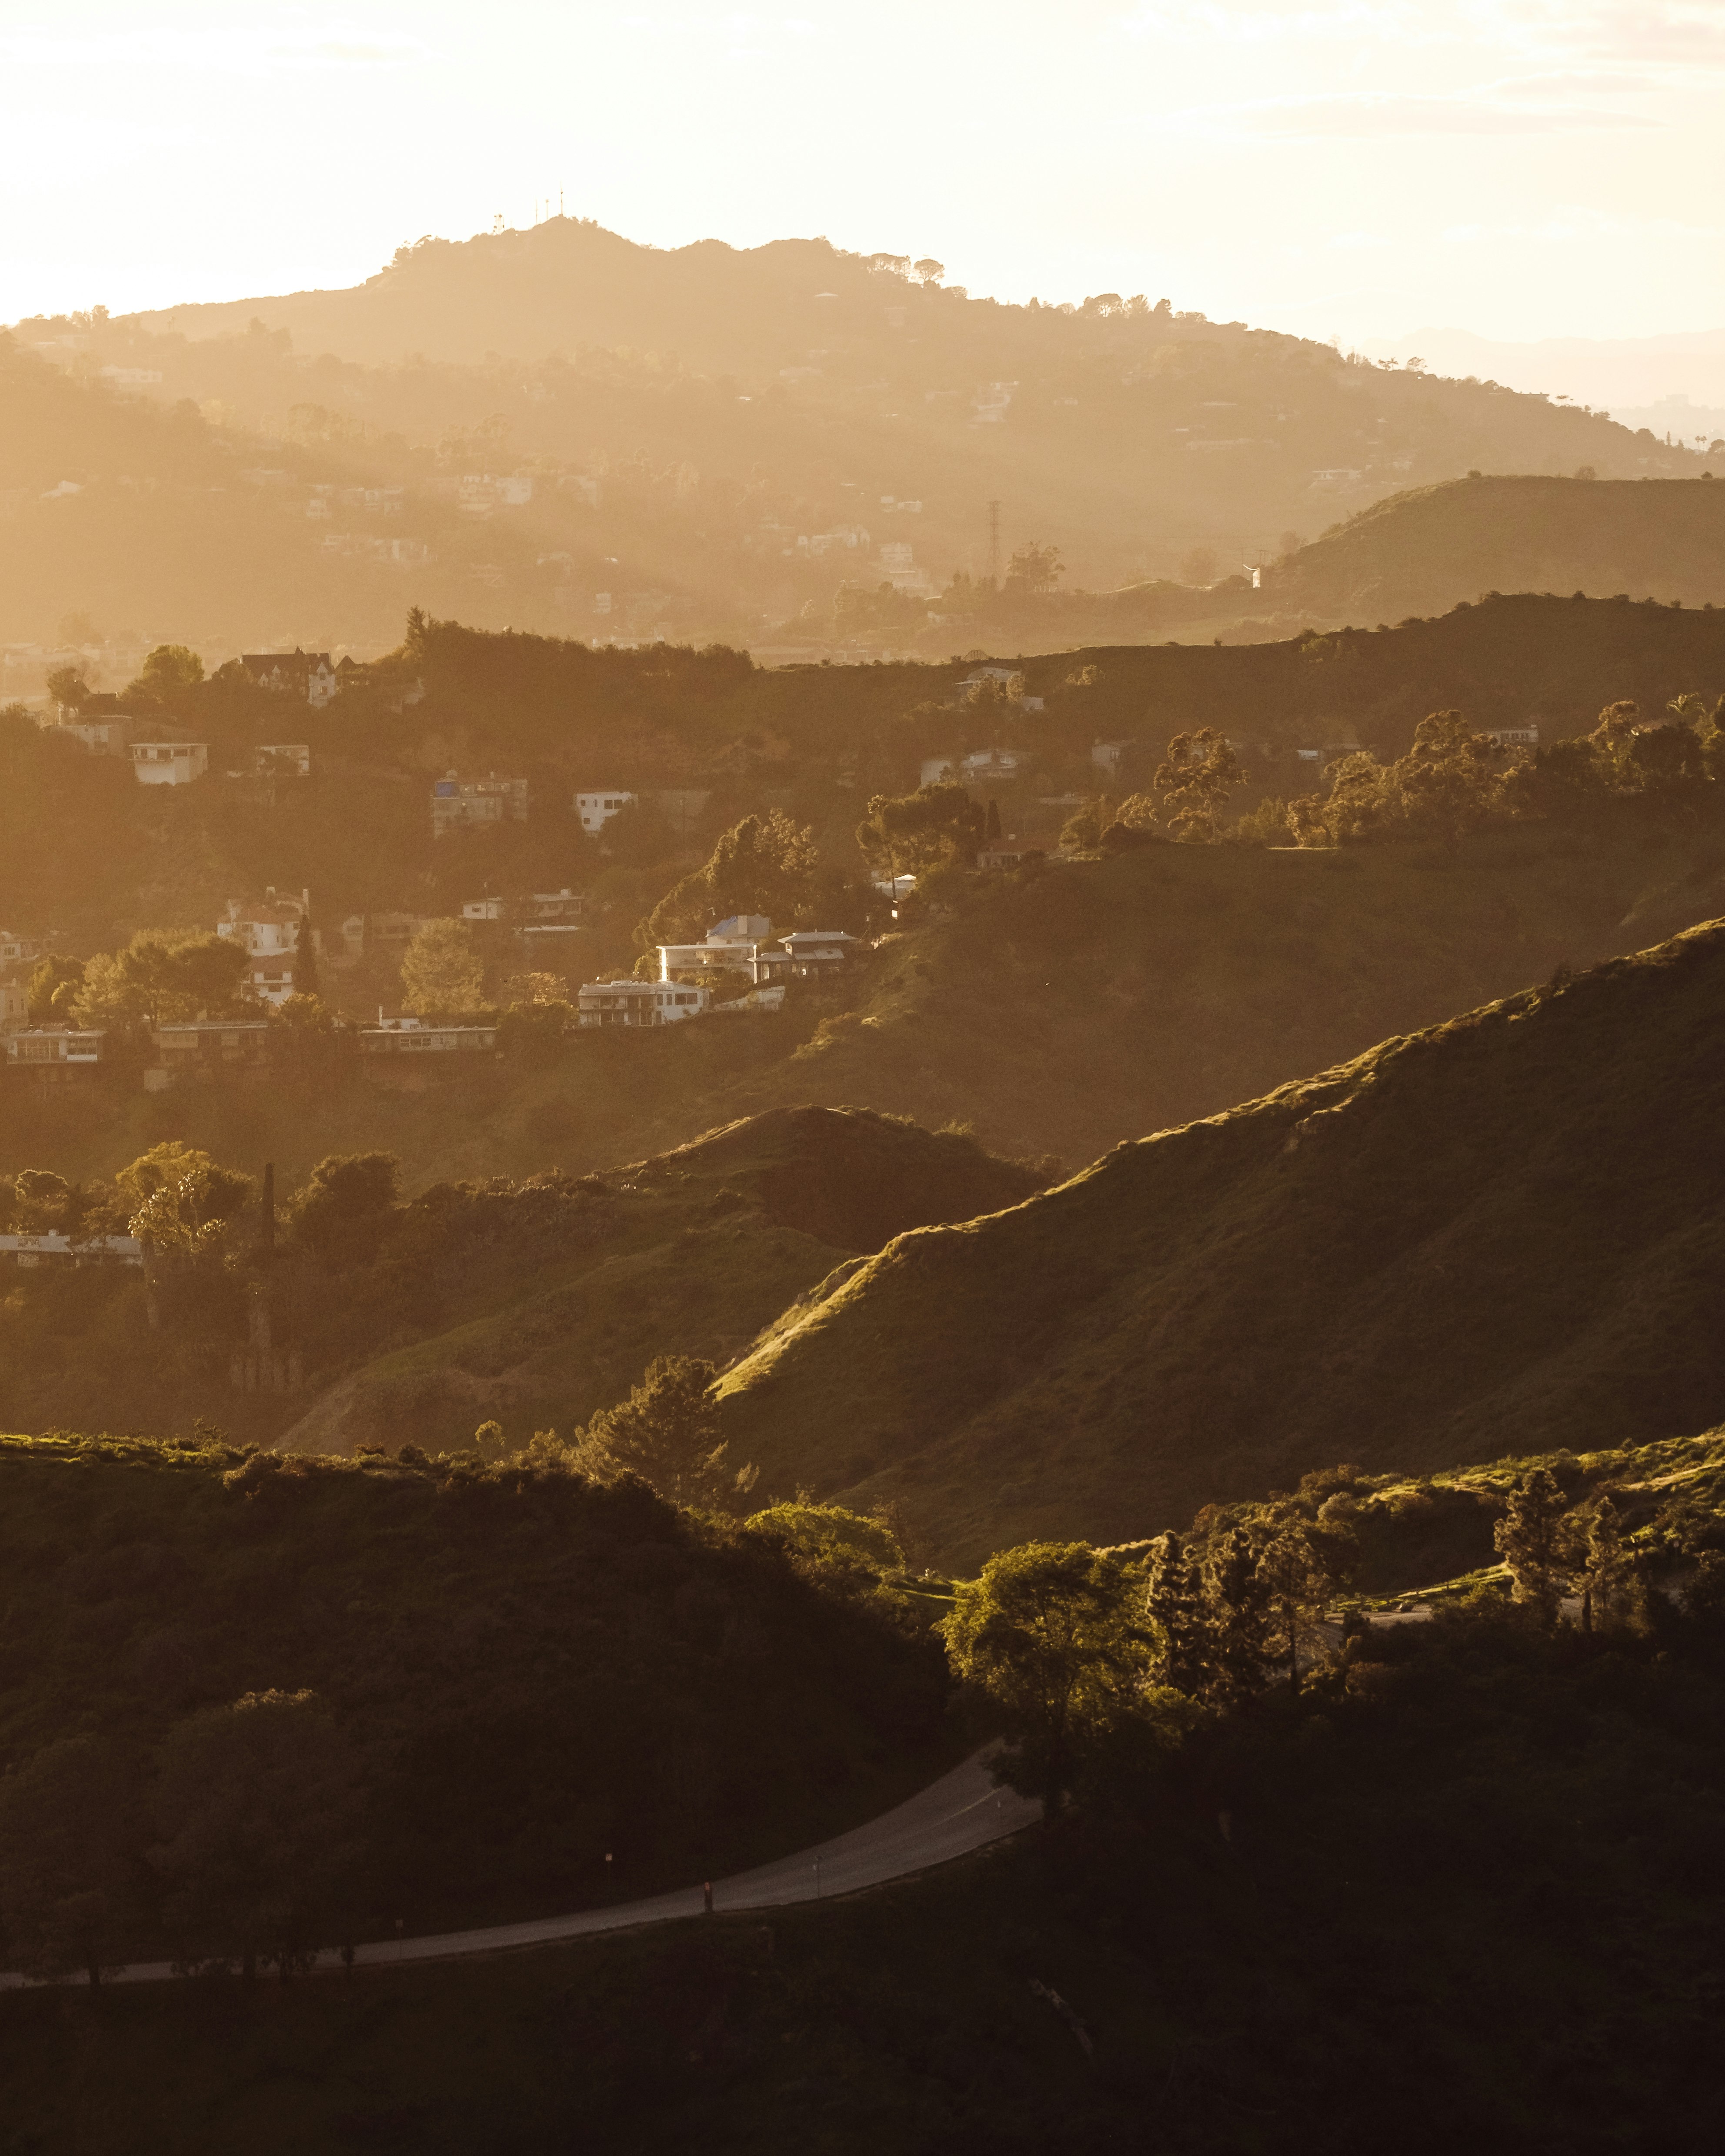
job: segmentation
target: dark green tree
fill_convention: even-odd
[[[1516,1600],[1531,1608],[1548,1625],[1554,1623],[1571,1573],[1565,1524],[1568,1508],[1563,1492],[1549,1470],[1541,1466],[1529,1471],[1520,1487],[1510,1493],[1504,1516],[1494,1530],[1494,1543],[1511,1575]]]
[[[856,830],[857,843],[875,877],[910,874],[920,876],[947,866],[973,867],[985,831],[985,814],[961,786],[942,781],[901,797],[875,796],[870,799],[867,815]]]
[[[1269,1656],[1271,1582],[1259,1562],[1260,1549],[1245,1527],[1235,1525],[1210,1552],[1204,1568],[1204,1586],[1209,1613],[1214,1686],[1220,1691],[1236,1699],[1258,1691],[1264,1682]]]
[[[164,1912],[186,1966],[238,1961],[249,1982],[259,1964],[275,1966],[283,1983],[344,1932],[363,1807],[360,1765],[354,1748],[313,1692],[270,1691],[193,1715],[172,1728],[160,1748],[154,1806],[160,1840],[149,1856],[168,1889]]]
[[[308,911],[298,922],[292,966],[293,992],[297,996],[316,998],[321,996],[321,985],[312,922]]]
[[[1190,1553],[1177,1533],[1167,1532],[1153,1544],[1145,1584],[1144,1611],[1154,1642],[1153,1669],[1156,1681],[1196,1697],[1208,1691],[1215,1671],[1211,1617],[1201,1579]]]
[[[39,1979],[54,1979],[82,1969],[94,1988],[121,1960],[121,1942],[139,1917],[142,1848],[148,1835],[141,1777],[114,1744],[87,1735],[62,1739],[37,1752],[0,1780],[0,1920],[11,1964]]]
[[[283,1210],[292,1238],[313,1251],[325,1264],[336,1268],[368,1263],[396,1209],[399,1160],[393,1153],[369,1153],[328,1156],[314,1168],[307,1181]]]
[[[748,815],[719,839],[709,860],[661,900],[635,933],[637,942],[644,951],[658,944],[696,942],[720,920],[746,914],[764,916],[781,932],[803,923],[819,863],[812,829],[798,825],[777,808],[762,816]]]

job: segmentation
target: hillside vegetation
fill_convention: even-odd
[[[377,647],[405,603],[517,628],[572,627],[603,637],[814,640],[823,648],[950,649],[991,640],[952,624],[991,610],[973,582],[990,575],[988,502],[1004,503],[1003,570],[1026,547],[1057,549],[1070,586],[1214,585],[1387,494],[1481,471],[1686,476],[1703,468],[1692,454],[1548,397],[1373,364],[1312,341],[1209,321],[1152,295],[1005,306],[817,241],[646,249],[583,220],[556,218],[528,231],[418,244],[362,286],[107,318],[100,313],[18,324],[17,340],[69,372],[175,405],[230,454],[223,498],[157,501],[158,545],[143,551],[115,492],[133,466],[104,473],[95,434],[34,490],[80,482],[85,506],[24,496],[6,548],[5,634],[40,637],[69,608],[185,639],[198,630],[254,647],[275,638]],[[531,497],[482,515],[459,506],[463,480],[508,475],[531,480]],[[941,605],[898,598],[880,547],[907,544]],[[1183,617],[1179,592],[1161,589],[1126,635],[1163,634]],[[392,507],[341,490],[403,489]]]
[[[369,1936],[593,1904],[765,1857],[818,1821],[866,1818],[880,1795],[928,1778],[940,1739],[944,1676],[919,1620],[881,1591],[840,1590],[757,1536],[672,1510],[638,1481],[605,1490],[557,1470],[484,1466],[475,1455],[314,1462],[223,1445],[64,1437],[0,1439],[0,1563],[10,1584],[0,1642],[0,1776],[59,1762],[112,1793],[82,1862],[105,1882],[90,1951],[105,1964],[173,1950],[191,1962],[285,1956]],[[202,1786],[172,1794],[171,1760],[190,1741],[206,1754]],[[7,1910],[29,1892],[21,1875],[7,1879]],[[286,1744],[244,1741],[275,1722]]]
[[[1119,1147],[1069,1183],[990,1219],[901,1238],[724,1378],[728,1430],[769,1484],[899,1502],[954,1560],[1048,1534],[1120,1540],[1170,1525],[1194,1507],[1345,1457],[1368,1468],[1422,1469],[1563,1443],[1588,1446],[1703,1427],[1725,1408],[1725,1366],[1712,1312],[1725,1163],[1705,1075],[1725,1031],[1725,925],[1717,923],[1400,1039],[1237,1110]]]
[[[1485,592],[1570,593],[1711,605],[1725,603],[1725,458],[1713,484],[1557,477],[1469,477],[1396,495],[1360,512],[1266,571],[1260,603],[1266,610],[1358,622],[1437,613]]]
[[[187,1430],[198,1419],[304,1452],[351,1451],[358,1444],[466,1445],[481,1423],[498,1424],[497,1447],[525,1445],[536,1428],[567,1428],[622,1397],[655,1357],[677,1353],[727,1363],[769,1322],[840,1265],[915,1225],[963,1219],[1018,1202],[1046,1179],[957,1135],[938,1136],[864,1111],[782,1110],[732,1125],[667,1155],[579,1179],[553,1172],[517,1181],[438,1184],[405,1204],[393,1201],[388,1156],[327,1161],[307,1181],[268,1249],[255,1204],[236,1214],[225,1241],[179,1271],[165,1258],[152,1283],[134,1270],[11,1271],[0,1306],[0,1422],[15,1427]],[[262,1343],[264,1385],[237,1389],[232,1374]],[[270,1358],[300,1374],[291,1390],[269,1388]]]

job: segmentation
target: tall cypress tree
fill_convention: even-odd
[[[313,939],[313,927],[308,906],[299,921],[292,968],[293,989],[296,994],[315,997],[321,996],[321,979]]]
[[[1153,1544],[1145,1594],[1145,1613],[1158,1639],[1156,1671],[1160,1682],[1194,1696],[1208,1689],[1214,1671],[1208,1611],[1191,1555],[1178,1535],[1168,1532]]]
[[[1568,1577],[1564,1522],[1568,1507],[1561,1489],[1548,1470],[1540,1466],[1529,1471],[1520,1488],[1510,1493],[1504,1517],[1495,1527],[1494,1542],[1511,1574],[1516,1600],[1532,1607],[1546,1624],[1554,1623]]]

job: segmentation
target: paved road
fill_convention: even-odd
[[[735,1913],[804,1903],[890,1882],[959,1857],[1020,1830],[1040,1815],[1037,1804],[993,1785],[980,1751],[936,1783],[880,1818],[824,1844],[712,1884],[716,1913]],[[704,1912],[703,1887],[697,1885],[640,1901],[526,1922],[372,1943],[357,1948],[357,1966],[435,1960],[537,1945],[698,1916]],[[172,1978],[170,1964],[131,1964],[109,1981],[153,1983]],[[329,1952],[319,1957],[319,1969],[339,1968],[339,1957]],[[0,1988],[18,1988],[23,1979],[0,1973]]]

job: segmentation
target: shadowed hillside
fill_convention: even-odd
[[[1070,1183],[993,1219],[902,1238],[728,1375],[723,1386],[734,1442],[762,1463],[764,1485],[899,1501],[954,1559],[1045,1534],[1121,1539],[1173,1524],[1195,1507],[1337,1460],[1414,1470],[1557,1445],[1620,1443],[1707,1425],[1725,1409],[1725,1361],[1714,1306],[1724,1241],[1725,1160],[1710,1074],[1725,1043],[1725,924],[1713,923],[1630,958],[1494,1004],[1225,1114],[1120,1147]]]

